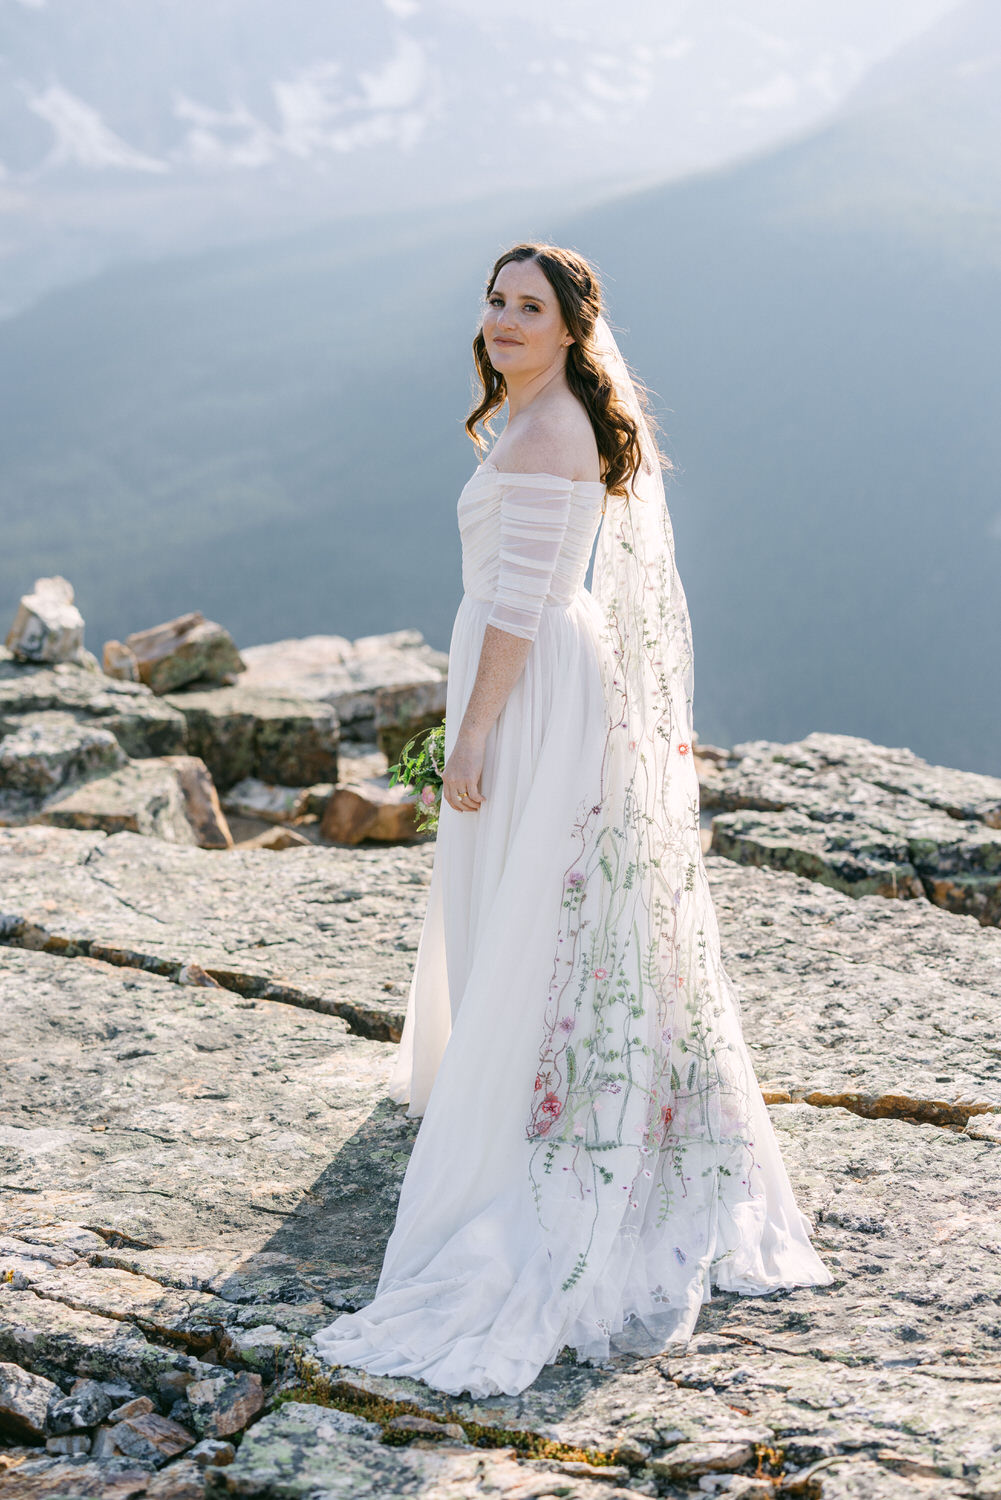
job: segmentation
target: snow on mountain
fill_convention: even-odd
[[[656,167],[666,176],[728,155],[758,129],[797,129],[837,103],[886,43],[885,29],[862,27],[856,12],[827,19],[815,3],[797,14],[768,0],[741,9],[717,0],[698,8],[673,1],[655,9],[645,0],[620,0],[611,26],[605,8],[584,0],[492,11],[456,0],[385,0],[380,7],[302,0],[248,0],[238,8],[215,0],[174,0],[168,9],[145,0],[0,0],[0,153],[10,174],[34,179],[68,166],[142,172],[263,168],[287,156],[306,160],[383,146],[443,145],[448,135],[502,134],[498,155],[517,164],[524,133],[544,124],[571,158],[561,168],[592,178],[620,161],[625,140],[615,130],[632,125],[629,147],[643,172]],[[949,6],[950,0],[916,0],[909,23],[914,28]],[[52,132],[48,141],[33,126],[40,119]]]
[[[51,84],[39,92],[25,91],[27,108],[48,124],[52,132],[52,144],[41,164],[41,170],[71,164],[93,169],[114,168],[145,172],[164,172],[168,170],[166,163],[131,147],[104,123],[96,109],[58,84]]]
[[[0,261],[5,286],[0,314],[26,305],[48,287],[116,261],[209,248],[357,214],[493,199],[502,193],[578,190],[582,201],[719,165],[808,128],[832,112],[872,62],[957,1],[912,0],[905,19],[889,0],[760,1],[618,0],[611,20],[606,0],[508,0],[503,9],[483,7],[479,0],[390,0],[358,6],[331,0],[170,0],[0,0],[0,179],[6,187]]]

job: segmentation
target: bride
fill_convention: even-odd
[[[632,379],[606,322],[596,271],[571,249],[523,243],[501,255],[491,271],[473,350],[484,394],[465,426],[483,451],[477,428],[507,401],[508,424],[457,498],[464,590],[450,641],[442,802],[430,889],[391,1094],[421,1120],[374,1300],[314,1336],[324,1359],[375,1373],[419,1377],[442,1391],[480,1396],[519,1393],[567,1346],[592,1361],[618,1353],[656,1353],[689,1337],[712,1288],[752,1295],[831,1282],[798,1209],[742,1035],[738,1000],[724,967],[701,848],[698,783],[692,755],[692,645],[686,597],[677,573],[662,468],[644,388]],[[583,583],[596,537],[592,593]]]

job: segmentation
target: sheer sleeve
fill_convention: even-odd
[[[499,574],[488,624],[525,639],[534,640],[568,525],[573,487],[573,480],[550,474],[513,474],[505,478],[501,493]]]

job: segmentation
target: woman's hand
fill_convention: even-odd
[[[461,729],[454,746],[446,762],[442,775],[442,789],[445,800],[458,811],[477,810],[484,799],[480,789],[485,749],[485,736],[476,735]]]

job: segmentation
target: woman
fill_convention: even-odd
[[[692,657],[688,605],[677,573],[659,455],[645,407],[605,322],[595,271],[570,249],[525,243],[500,256],[490,277],[474,351],[485,394],[466,422],[470,433],[507,399],[508,425],[458,497],[464,592],[451,637],[442,802],[432,881],[391,1093],[422,1117],[374,1301],[315,1335],[324,1358],[377,1373],[415,1376],[448,1393],[517,1394],[566,1346],[593,1360],[618,1352],[655,1353],[689,1337],[712,1285],[746,1295],[831,1282],[797,1207],[741,1033],[738,1004],[720,959],[718,929],[701,853],[698,784],[692,757]],[[582,587],[596,534],[593,594]]]

